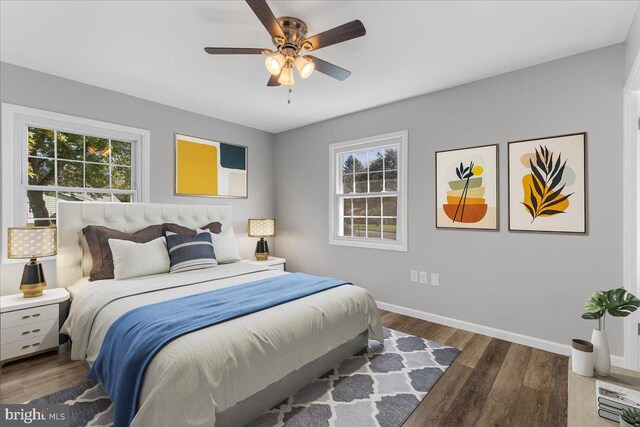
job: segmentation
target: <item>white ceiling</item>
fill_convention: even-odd
[[[279,132],[417,95],[431,92],[624,41],[638,2],[616,1],[439,2],[393,1],[270,1],[275,16],[294,16],[306,21],[311,35],[359,18],[368,30],[364,37],[317,51],[314,55],[353,71],[349,80],[339,82],[317,72],[304,81],[298,78],[288,105],[286,87],[268,88],[263,56],[210,56],[203,51],[204,46],[272,47],[268,34],[244,1],[103,2],[19,1],[1,1],[0,57],[3,61],[271,132]]]

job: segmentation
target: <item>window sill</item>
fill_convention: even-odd
[[[408,251],[406,242],[399,242],[389,243],[369,241],[359,240],[355,240],[339,238],[331,238],[329,241],[329,245],[346,246],[371,249],[375,249],[393,251],[407,252]]]

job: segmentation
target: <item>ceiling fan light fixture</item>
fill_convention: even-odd
[[[279,77],[278,82],[283,85],[291,86],[295,84],[293,73],[293,69],[290,64],[288,64],[283,67]]]
[[[281,53],[279,52],[274,55],[266,57],[265,63],[267,70],[273,75],[278,75],[281,71],[286,62],[286,57]]]
[[[295,59],[294,63],[302,79],[305,79],[310,76],[313,72],[315,68],[315,64],[310,60],[301,56],[299,56]]]

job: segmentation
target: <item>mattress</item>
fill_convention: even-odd
[[[356,286],[342,286],[196,331],[172,341],[157,354],[146,371],[138,403],[138,412],[131,425],[137,426],[214,425],[217,414],[226,410],[355,337],[363,331],[368,331],[371,339],[383,341],[381,321],[374,300],[367,291]],[[127,311],[144,305],[263,279],[289,273],[240,262],[209,269],[175,274],[163,274],[119,281],[109,280],[90,282],[85,277],[68,288],[72,298],[70,314],[62,329],[72,340],[71,359],[93,362],[100,351],[106,333],[113,322]]]

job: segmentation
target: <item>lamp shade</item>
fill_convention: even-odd
[[[49,227],[12,227],[8,228],[8,258],[15,259],[25,259],[50,256],[55,255],[57,251],[57,242],[56,227],[47,226]]]
[[[305,79],[311,75],[315,68],[315,64],[313,62],[306,58],[300,56],[295,59],[294,63],[301,77],[301,78]]]
[[[249,237],[268,237],[275,236],[275,219],[249,219],[249,231],[248,233]]]

